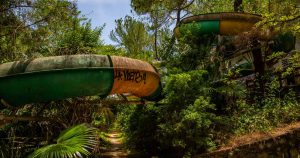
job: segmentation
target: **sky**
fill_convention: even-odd
[[[94,27],[101,26],[105,23],[106,25],[102,33],[102,39],[104,40],[105,44],[117,44],[110,40],[109,35],[110,31],[114,29],[115,27],[115,20],[120,18],[124,18],[127,15],[132,15],[131,13],[130,0],[78,0],[78,8],[85,17],[91,19],[92,25]]]

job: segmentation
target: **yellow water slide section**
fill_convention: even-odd
[[[160,83],[160,77],[152,65],[146,62],[139,60],[122,57],[112,56],[111,58],[114,68],[114,82],[111,94],[118,94],[129,93],[138,97],[140,97],[149,96],[155,92],[158,87]]]
[[[222,35],[226,35],[230,36],[237,35],[237,34],[251,30],[253,28],[254,22],[252,21],[247,21],[237,20],[233,19],[235,20],[221,20],[220,23],[220,34]]]
[[[221,13],[217,14],[211,14],[206,17],[207,18],[211,17],[210,16],[214,18],[218,18],[220,22],[219,27],[219,31],[221,35],[228,35],[230,36],[239,34],[245,32],[249,31],[255,27],[255,24],[261,20],[262,20],[261,16],[253,14],[241,13]]]
[[[254,28],[256,23],[262,20],[262,18],[260,15],[244,13],[226,12],[222,13],[213,13],[197,15],[188,17],[183,19],[180,23],[174,30],[174,32],[177,38],[182,37],[182,35],[192,36],[196,37],[200,36],[204,34],[218,34],[228,36],[232,36],[237,35],[241,33],[249,31]],[[192,35],[188,35],[191,34],[192,32]]]

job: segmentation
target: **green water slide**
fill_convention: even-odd
[[[39,58],[30,60],[10,62],[0,65],[0,98],[11,105],[20,105],[30,103],[51,101],[80,96],[93,96],[97,95],[102,96],[106,96],[112,94],[122,94],[124,93],[147,99],[153,101],[158,100],[161,92],[160,77],[152,65],[143,61],[123,57],[99,55],[71,55],[67,56],[60,56]]]

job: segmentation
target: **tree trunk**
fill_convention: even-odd
[[[154,32],[155,30],[154,35],[154,39],[155,37],[154,41],[155,39],[154,44],[155,58],[157,60],[159,60],[158,53],[157,45],[158,33],[159,26],[158,21],[158,14],[156,11],[156,14],[154,18]]]
[[[261,100],[265,93],[265,84],[264,79],[265,67],[265,63],[263,57],[262,51],[261,50],[260,43],[257,41],[256,40],[253,44],[255,48],[252,50],[253,60],[254,60],[253,62],[255,69],[255,73],[257,74],[257,78],[256,78],[258,82],[259,86],[259,87],[256,91],[259,101]]]
[[[157,43],[157,38],[158,30],[157,32],[158,28],[156,26],[155,31],[155,39],[154,43],[155,55],[156,60],[159,60],[158,54]]]
[[[234,12],[242,12],[243,10],[242,6],[241,6],[243,2],[243,0],[234,0]]]

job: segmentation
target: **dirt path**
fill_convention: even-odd
[[[107,149],[101,153],[101,157],[108,158],[118,158],[127,157],[128,155],[128,153],[124,147],[121,140],[120,133],[116,132],[113,132],[108,134],[107,138],[109,141],[111,145],[109,149]]]
[[[260,145],[258,144],[260,143],[264,145],[267,144],[267,141],[272,141],[277,142],[272,144],[279,144],[280,146],[279,140],[285,136],[297,133],[296,132],[300,130],[300,121],[292,123],[288,124],[284,124],[279,127],[273,129],[273,130],[266,132],[255,132],[247,134],[240,136],[235,136],[228,140],[228,143],[224,146],[217,150],[207,153],[201,154],[194,157],[219,157],[219,155],[225,154],[225,155],[233,151],[246,152],[250,150],[257,151],[262,150]],[[241,150],[243,149],[248,149],[245,151]],[[251,150],[251,144],[253,148]],[[287,136],[290,137],[292,136]]]

